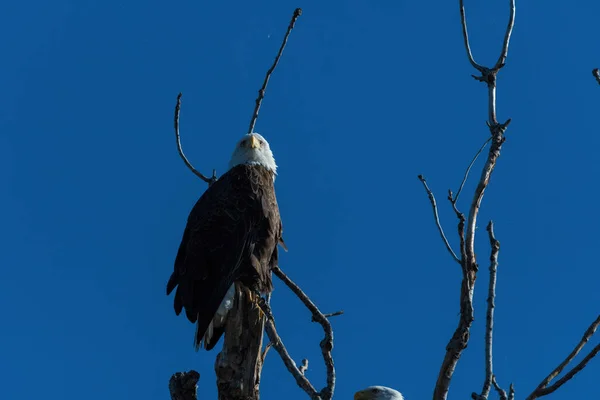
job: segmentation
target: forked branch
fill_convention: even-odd
[[[322,400],[319,394],[311,383],[306,377],[303,371],[297,367],[291,356],[289,354],[276,330],[274,318],[269,305],[261,299],[259,304],[266,318],[265,326],[265,330],[270,341],[269,344],[280,356],[284,364],[296,381],[297,385],[313,400]]]
[[[461,257],[460,262],[463,274],[460,296],[460,319],[457,327],[446,348],[446,353],[440,369],[433,396],[433,400],[446,400],[448,393],[451,379],[463,351],[467,346],[470,333],[470,328],[474,318],[473,296],[478,268],[475,253],[475,230],[480,207],[486,189],[488,185],[505,139],[504,134],[511,119],[499,124],[496,117],[496,75],[504,65],[507,57],[510,39],[514,25],[515,11],[515,0],[510,0],[510,13],[501,53],[494,67],[490,68],[480,65],[475,61],[470,48],[464,5],[463,0],[459,0],[462,30],[465,47],[469,61],[474,68],[482,75],[474,78],[487,84],[488,90],[488,119],[487,124],[491,134],[491,146],[477,186],[474,193],[466,222],[466,232],[464,232],[465,220],[463,214],[459,212],[456,202],[469,173],[470,168],[477,156],[473,160],[467,171],[455,198],[449,193],[448,197],[459,219],[459,234],[461,242]],[[477,396],[489,395],[492,375],[488,373],[482,394]]]
[[[509,390],[509,394],[507,395],[506,391],[501,388],[497,382],[495,376],[492,376],[492,383],[500,398],[500,400],[514,400],[515,393],[513,384],[510,384]]]
[[[267,72],[263,84],[258,93],[259,93],[255,103],[255,108],[251,120],[248,133],[252,133],[257,120],[260,108],[265,95],[267,86],[270,78],[276,67],[281,57],[286,45],[291,32],[293,29],[298,18],[302,13],[302,9],[300,8],[295,9],[295,10],[279,50],[274,61],[274,62]],[[189,161],[185,155],[182,148],[179,129],[179,118],[180,114],[182,93],[179,93],[177,97],[174,120],[174,125],[177,147],[179,154],[187,167],[197,176],[210,186],[217,180],[216,172],[214,169],[211,177],[209,178],[198,171]]]
[[[600,343],[592,349],[580,363],[575,366],[560,379],[553,384],[548,386],[571,362],[581,351],[592,337],[600,325],[600,314],[595,321],[590,325],[579,342],[574,349],[561,364],[556,367],[538,386],[525,400],[532,400],[550,394],[559,388],[571,379],[586,366],[588,362],[600,352]]]
[[[321,351],[326,369],[326,385],[318,394],[320,400],[329,400],[333,398],[334,391],[335,387],[336,377],[334,362],[332,355],[333,345],[333,330],[331,324],[327,318],[301,289],[298,285],[293,282],[278,266],[271,270],[275,275],[285,283],[288,287],[302,302],[311,313],[313,321],[318,323],[322,326],[324,333],[324,338],[320,343]],[[340,315],[340,312],[331,314],[333,315]],[[290,370],[294,376],[296,374]],[[280,355],[283,358],[282,352]],[[278,349],[273,345],[276,350]]]

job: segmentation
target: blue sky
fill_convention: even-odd
[[[270,141],[280,168],[276,185],[289,252],[281,256],[281,266],[326,313],[344,308],[346,315],[334,319],[338,399],[349,399],[356,390],[375,384],[396,387],[410,399],[430,398],[445,348],[457,322],[460,273],[438,238],[427,199],[416,176],[422,172],[439,198],[441,219],[455,246],[455,217],[444,200],[447,188],[456,188],[471,157],[487,137],[485,87],[470,77],[473,72],[463,49],[457,1],[444,1],[247,2],[36,0],[4,3],[0,8],[0,53],[0,160],[1,198],[0,304],[4,323],[0,333],[0,380],[3,399],[76,399],[84,390],[88,399],[168,399],[167,381],[173,372],[194,368],[201,373],[201,398],[215,398],[214,353],[192,351],[193,326],[172,312],[172,299],[163,294],[189,210],[206,186],[188,171],[177,155],[171,124],[177,92],[183,91],[181,130],[186,154],[199,170],[224,172],[234,144],[246,130],[258,90],[295,7],[305,9],[271,82],[256,129]],[[450,398],[467,398],[483,381],[483,331],[489,246],[484,226],[493,217],[501,244],[495,335],[495,370],[502,385],[515,382],[518,397],[524,397],[570,351],[599,311],[597,252],[599,216],[596,212],[599,87],[590,72],[600,64],[596,31],[600,2],[586,1],[567,8],[562,1],[518,1],[517,18],[507,65],[499,77],[498,118],[513,118],[504,148],[482,207],[476,247],[482,269],[476,291],[476,319],[470,340],[453,380]],[[310,359],[309,378],[319,387],[325,382],[318,344],[323,334],[300,303],[277,281],[273,300],[278,329],[293,357]],[[466,1],[473,52],[478,62],[489,65],[496,60],[508,15],[508,0]],[[263,399],[305,399],[274,351],[266,360],[262,387]],[[556,399],[586,398],[600,372],[599,359],[552,397]],[[476,180],[470,180],[460,206],[465,211]]]

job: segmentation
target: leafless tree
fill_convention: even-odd
[[[465,48],[470,64],[480,73],[472,77],[478,81],[485,83],[488,90],[488,119],[487,124],[491,136],[487,138],[468,166],[456,194],[449,190],[447,198],[458,220],[457,229],[460,242],[460,257],[452,248],[440,223],[438,207],[433,193],[422,174],[418,176],[430,200],[436,225],[445,246],[455,262],[461,266],[463,277],[460,292],[460,317],[458,325],[446,347],[446,352],[438,376],[433,395],[434,400],[447,400],[451,380],[461,355],[466,348],[470,337],[470,330],[474,317],[473,297],[477,275],[479,269],[474,249],[477,218],[485,192],[497,163],[503,144],[506,139],[505,135],[510,119],[502,123],[498,122],[496,110],[496,77],[505,64],[508,54],[509,45],[515,19],[515,0],[510,0],[510,12],[501,52],[494,66],[490,68],[477,63],[471,53],[464,4],[464,0],[459,0],[462,30]],[[471,397],[475,400],[488,400],[492,386],[496,390],[501,400],[513,400],[516,395],[512,383],[508,393],[500,387],[493,372],[493,335],[497,272],[500,244],[494,233],[494,225],[491,220],[486,227],[491,247],[485,337],[485,379],[480,393],[472,393]],[[550,373],[526,399],[531,400],[552,393],[583,369],[587,364],[600,350],[600,344],[593,348],[583,360],[553,384],[548,386],[563,370],[583,348],[600,324],[600,315],[586,331],[582,339],[569,356],[554,370]],[[491,145],[477,185],[474,191],[467,216],[458,208],[458,200],[470,172],[478,157],[490,141]],[[596,68],[593,73],[600,84],[600,75]]]
[[[505,65],[515,18],[515,0],[509,0],[510,8],[508,22],[500,54],[493,67],[486,67],[476,62],[471,52],[463,0],[459,0],[463,38],[469,62],[479,72],[473,78],[486,84],[488,91],[488,117],[487,124],[490,134],[469,164],[455,194],[449,189],[447,199],[457,218],[457,231],[460,241],[459,252],[454,251],[440,222],[438,205],[433,192],[422,175],[418,176],[430,200],[436,226],[444,244],[453,259],[461,267],[462,277],[460,292],[460,316],[458,325],[447,345],[433,394],[433,400],[447,400],[452,377],[462,354],[469,342],[471,326],[474,320],[473,296],[479,268],[475,252],[476,226],[480,208],[501,152],[510,120],[498,122],[496,108],[496,76]],[[278,267],[272,271],[302,302],[312,314],[312,321],[320,324],[325,334],[320,346],[327,373],[326,386],[318,391],[304,374],[309,364],[305,359],[299,368],[288,352],[276,330],[275,319],[268,302],[263,299],[257,304],[252,301],[246,288],[237,284],[234,307],[228,318],[223,350],[217,357],[215,365],[220,400],[258,399],[260,378],[264,359],[270,348],[275,349],[300,388],[313,400],[329,400],[333,398],[336,377],[332,354],[333,344],[333,331],[328,318],[342,313],[323,314],[304,292]],[[485,336],[485,376],[481,391],[470,396],[475,400],[487,400],[493,387],[501,400],[515,400],[515,391],[512,383],[507,393],[498,383],[493,371],[493,337],[498,261],[500,246],[494,232],[494,225],[491,220],[487,226],[488,239],[491,246]],[[554,392],[585,367],[600,350],[600,344],[595,347],[576,365],[570,369],[559,379],[552,383],[581,351],[600,325],[600,315],[586,331],[574,350],[525,399],[532,400]],[[173,374],[169,384],[172,400],[195,400],[199,373],[192,371]],[[489,150],[466,215],[460,209],[458,202],[472,168],[489,143]],[[253,132],[269,80],[278,63],[301,10],[296,9],[274,62],[268,71],[258,95],[248,132]],[[183,153],[179,132],[179,118],[181,103],[181,92],[177,97],[174,125],[179,154],[190,170],[210,186],[218,179],[215,170],[210,178],[197,171]],[[266,346],[262,345],[264,330],[270,342]],[[600,73],[595,68],[593,74],[600,84]]]

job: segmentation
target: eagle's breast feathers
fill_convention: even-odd
[[[174,302],[175,312],[179,315],[184,307],[188,320],[198,323],[195,343],[198,348],[205,332],[210,333],[210,337],[204,337],[207,350],[213,347],[224,331],[224,316],[216,311],[227,313],[226,302],[233,300],[225,295],[235,293],[230,289],[234,282],[239,281],[253,291],[267,293],[272,290],[271,269],[278,261],[278,243],[282,241],[282,226],[274,186],[274,172],[259,164],[241,164],[233,167],[205,191],[191,211],[176,258],[173,272],[167,286],[167,295],[177,286]],[[213,317],[218,318],[212,324]]]

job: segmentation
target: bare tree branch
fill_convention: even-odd
[[[336,312],[324,314],[322,315],[326,318],[328,318],[343,315],[345,311],[341,310]],[[313,315],[312,319],[311,317],[311,322],[317,322]]]
[[[308,369],[308,359],[304,359],[303,358],[301,367],[299,369],[300,373],[302,373],[304,375]]]
[[[452,256],[455,261],[460,264],[460,260],[455,253],[452,248],[443,230],[443,228],[439,219],[438,210],[436,201],[435,197],[433,193],[428,186],[425,179],[423,175],[418,175],[418,179],[420,180],[424,187],[431,203],[435,221],[437,227],[441,237],[447,249]]]
[[[491,140],[493,138],[489,137],[483,144],[473,158],[466,170],[462,181],[458,190],[454,198],[453,199],[451,194],[449,199],[453,204],[457,203],[458,200],[464,186],[468,178],[471,169],[479,156],[487,145]]]
[[[569,371],[568,373],[552,385],[548,387],[551,381],[559,375],[562,371],[579,353],[592,337],[600,325],[600,314],[595,321],[588,327],[581,340],[574,349],[561,364],[554,369],[525,400],[532,400],[546,395],[552,393],[572,378],[586,366],[588,362],[600,352],[600,344],[593,348],[583,360]]]
[[[592,73],[595,78],[600,85],[600,70],[597,68],[596,68],[592,70]]]
[[[433,396],[433,400],[446,400],[448,393],[451,379],[463,350],[468,346],[471,325],[474,319],[473,296],[478,267],[474,248],[476,223],[482,200],[498,158],[505,139],[504,134],[511,119],[502,124],[498,123],[496,117],[496,75],[503,66],[507,56],[510,37],[514,26],[515,4],[514,0],[510,0],[511,10],[502,50],[498,61],[492,69],[482,66],[475,62],[470,48],[463,0],[459,0],[463,37],[466,51],[471,65],[481,73],[481,77],[476,77],[480,82],[485,82],[488,88],[488,126],[490,130],[492,143],[470,206],[468,217],[466,221],[466,233],[463,237],[464,227],[464,216],[458,210],[450,192],[448,197],[459,219],[459,228],[461,243],[461,264],[463,275],[461,286],[460,305],[460,319],[457,327],[446,348],[446,353],[440,369]]]
[[[509,44],[514,25],[515,17],[515,0],[510,0],[510,12],[508,25],[506,30],[501,53],[493,69],[498,70],[504,66],[508,54]]]
[[[181,105],[181,101],[182,93],[179,93],[177,97],[176,107],[175,108],[174,125],[177,147],[179,154],[188,168],[197,176],[205,182],[210,186],[217,180],[216,174],[216,170],[213,169],[212,177],[208,178],[194,168],[185,155],[183,151],[180,139],[179,124],[179,118]]]
[[[458,234],[460,241],[460,246],[461,256],[460,260],[464,260],[466,259],[465,236],[465,229],[464,231],[466,219],[463,213],[458,210],[456,202],[453,198],[453,194],[450,189],[448,192],[448,198],[459,221],[457,226]],[[464,270],[464,267],[461,261],[461,266]]]
[[[302,302],[312,314],[312,319],[323,327],[325,338],[321,341],[320,346],[326,368],[327,378],[326,377],[327,385],[318,393],[321,400],[329,400],[333,398],[336,380],[336,376],[332,354],[333,344],[333,332],[331,324],[327,318],[310,299],[279,267],[275,267],[271,271],[286,284]]]
[[[498,256],[500,245],[499,241],[495,238],[492,221],[490,221],[487,226],[488,233],[491,247],[490,264],[489,271],[490,273],[488,291],[488,296],[487,300],[488,304],[486,318],[485,351],[485,360],[486,364],[484,384],[480,396],[473,392],[472,397],[475,400],[487,400],[493,383],[496,388],[495,377],[493,373],[493,340],[494,318],[496,280],[497,276]],[[506,399],[506,393],[504,393]]]
[[[473,67],[479,71],[483,73],[486,68],[482,66],[475,62],[471,50],[468,36],[468,32],[466,20],[465,10],[463,0],[460,0],[459,4],[460,6],[461,23],[464,42],[465,48],[470,62]]]
[[[498,384],[496,380],[495,376],[492,376],[492,383],[500,398],[500,400],[508,400],[507,394],[506,391],[501,388]]]
[[[265,330],[272,346],[280,356],[284,364],[288,370],[295,379],[298,386],[307,393],[312,400],[323,400],[312,384],[310,382],[304,375],[303,371],[298,368],[292,358],[289,354],[276,330],[275,325],[274,318],[269,305],[264,301],[258,303],[259,304],[266,317]]]
[[[491,249],[489,273],[490,272],[488,292],[488,305],[486,319],[486,377],[482,391],[482,397],[488,398],[491,387],[493,375],[493,340],[494,314],[496,290],[497,271],[498,261],[498,255],[500,248],[500,242],[495,238],[493,222],[489,221],[487,228]]]
[[[269,80],[277,65],[281,57],[287,43],[289,36],[295,25],[297,19],[302,13],[301,8],[297,8],[294,13],[289,25],[278,53],[271,67],[267,72],[262,86],[258,93],[259,94],[255,102],[255,108],[251,120],[248,133],[252,133],[254,129],[262,102],[264,98]],[[178,93],[175,111],[174,124],[177,147],[179,154],[186,165],[192,172],[210,186],[217,180],[216,171],[214,168],[211,178],[207,177],[194,168],[185,155],[182,148],[179,130],[179,119],[182,93]]]
[[[295,10],[286,32],[278,53],[271,67],[267,72],[262,86],[258,93],[258,96],[255,103],[255,108],[249,125],[248,134],[253,133],[255,125],[263,99],[264,99],[265,93],[270,77],[274,71],[284,50],[288,40],[289,36],[295,25],[297,19],[302,13],[302,9],[300,8],[295,9]]]
[[[197,383],[201,375],[197,371],[191,370],[188,372],[178,372],[172,375],[169,382],[169,391],[172,400],[197,400]]]

